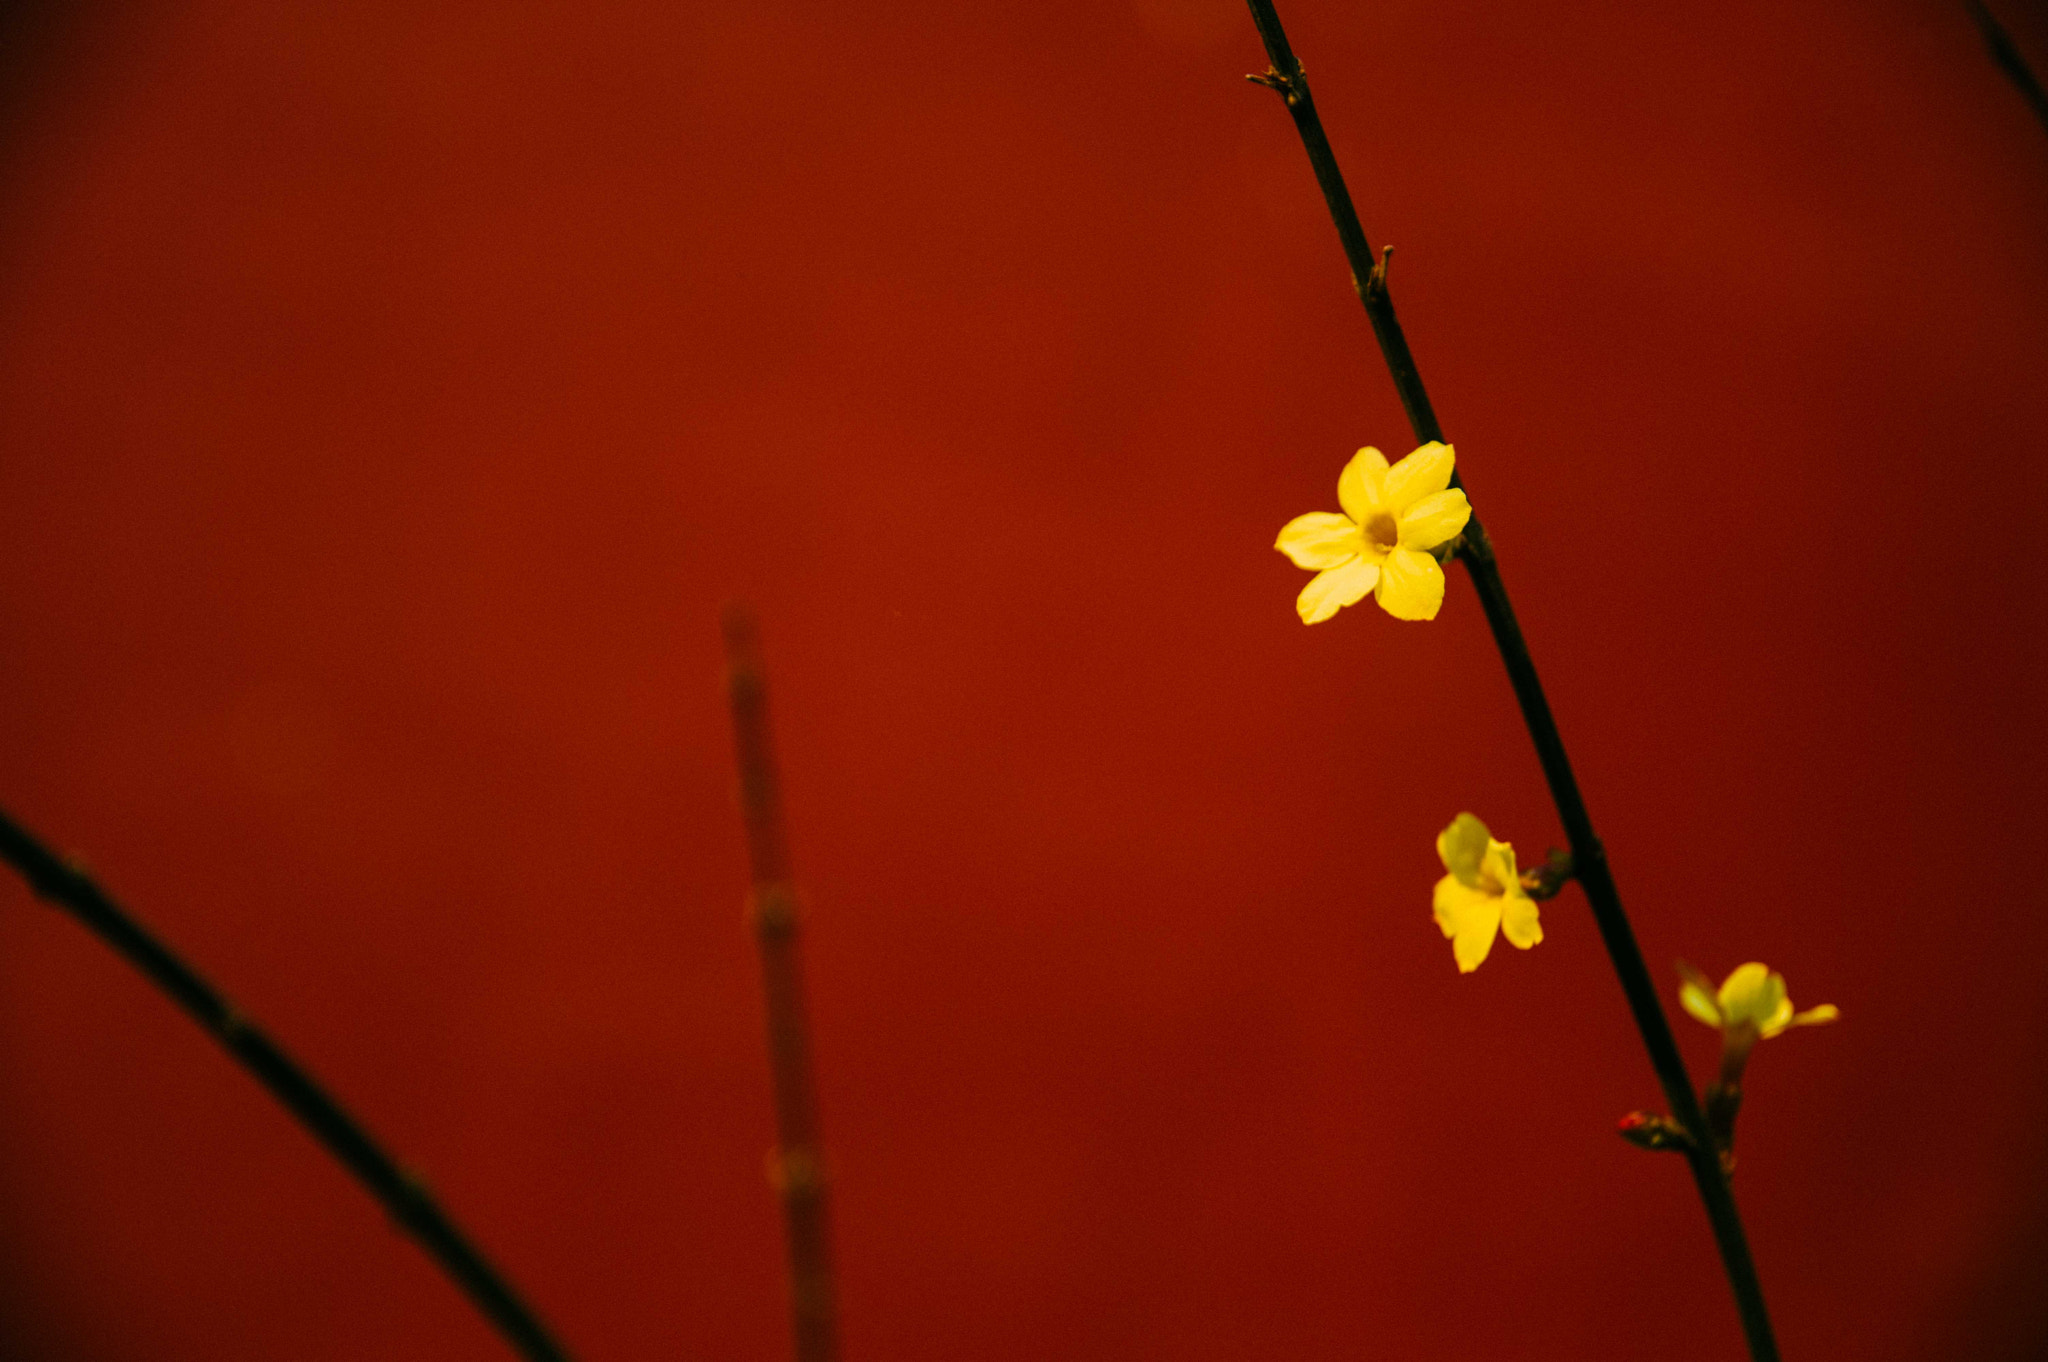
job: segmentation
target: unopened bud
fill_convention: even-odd
[[[1635,1111],[1621,1118],[1617,1125],[1617,1133],[1637,1147],[1653,1151],[1675,1150],[1684,1151],[1694,1148],[1693,1139],[1683,1126],[1670,1117]]]

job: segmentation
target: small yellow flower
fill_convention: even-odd
[[[1438,614],[1445,588],[1444,572],[1430,552],[1457,536],[1471,515],[1464,491],[1448,487],[1454,464],[1453,447],[1432,440],[1390,467],[1377,448],[1362,447],[1341,472],[1337,496],[1345,514],[1307,513],[1287,523],[1274,545],[1298,566],[1319,572],[1298,596],[1298,613],[1305,624],[1319,623],[1372,592],[1386,613],[1403,620],[1429,620]]]
[[[1511,944],[1526,951],[1542,940],[1537,906],[1520,881],[1512,845],[1493,840],[1485,824],[1471,813],[1461,813],[1437,838],[1437,850],[1448,873],[1435,885],[1433,911],[1440,930],[1452,942],[1459,971],[1472,972],[1488,957],[1497,933],[1504,932]]]
[[[1759,1038],[1772,1038],[1792,1026],[1819,1024],[1834,1021],[1841,1015],[1835,1005],[1822,1005],[1803,1012],[1794,1012],[1784,977],[1756,961],[1738,966],[1715,991],[1710,981],[1686,964],[1679,967],[1685,978],[1679,995],[1683,1009],[1699,1021],[1729,1033],[1740,1033],[1746,1026]]]

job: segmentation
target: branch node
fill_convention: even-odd
[[[1394,247],[1390,244],[1385,244],[1379,259],[1369,272],[1368,289],[1378,295],[1385,296],[1388,290],[1388,276]]]
[[[1671,1117],[1636,1111],[1624,1116],[1617,1124],[1617,1132],[1621,1137],[1640,1148],[1651,1151],[1691,1152],[1695,1146],[1693,1138],[1684,1126]]]
[[[786,882],[772,882],[756,886],[747,897],[746,918],[757,934],[765,941],[785,939],[795,934],[800,918],[800,909],[794,886]]]
[[[783,1198],[790,1201],[813,1199],[823,1192],[829,1180],[829,1170],[822,1150],[811,1145],[770,1149],[766,1162],[766,1173],[769,1184]]]
[[[1597,836],[1588,836],[1585,840],[1584,854],[1579,859],[1578,868],[1581,872],[1597,863],[1604,866],[1605,862],[1604,845]]]
[[[1569,852],[1554,847],[1549,849],[1544,863],[1523,873],[1520,878],[1521,885],[1532,899],[1545,900],[1555,897],[1573,876],[1573,861]]]
[[[1279,93],[1290,109],[1298,105],[1301,97],[1302,87],[1295,78],[1270,67],[1264,74],[1247,74],[1246,79]]]
[[[1495,555],[1489,536],[1475,519],[1468,521],[1467,527],[1453,542],[1456,547],[1454,556],[1460,557],[1470,564],[1492,565],[1495,561]],[[1460,485],[1454,481],[1453,485]]]

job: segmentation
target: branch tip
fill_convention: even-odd
[[[729,664],[743,665],[757,661],[760,647],[758,619],[751,606],[742,600],[729,600],[721,607],[720,616],[721,629]]]
[[[1383,246],[1380,258],[1370,271],[1368,283],[1370,288],[1383,295],[1387,292],[1388,278],[1394,247],[1389,243]]]
[[[1246,79],[1251,82],[1265,87],[1282,96],[1285,102],[1291,107],[1298,103],[1299,91],[1294,80],[1289,76],[1269,67],[1268,71],[1262,74],[1247,74]]]

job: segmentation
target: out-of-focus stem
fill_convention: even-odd
[[[1593,826],[1485,531],[1476,514],[1466,525],[1461,553],[1494,637],[1570,845],[1574,874],[1584,891],[1672,1114],[1687,1131],[1705,1131],[1703,1115]],[[1272,0],[1247,0],[1272,65],[1268,73],[1251,78],[1280,94],[1303,142],[1351,268],[1353,285],[1365,308],[1418,443],[1445,438],[1397,318],[1386,278],[1390,252],[1375,260],[1318,115],[1301,64],[1292,51]],[[1754,1362],[1777,1362],[1778,1353],[1754,1264],[1725,1173],[1709,1139],[1700,1139],[1683,1148],[1713,1229]]]
[[[778,1142],[770,1157],[770,1179],[782,1200],[787,1241],[795,1362],[834,1362],[838,1354],[835,1293],[830,1248],[826,1166],[822,1147],[799,947],[800,920],[769,727],[766,690],[756,623],[744,606],[732,605],[723,613],[727,689],[733,718],[741,804],[753,881],[746,914],[759,943]]]
[[[321,1143],[407,1233],[411,1234],[518,1353],[534,1362],[566,1362],[568,1356],[514,1289],[480,1253],[416,1177],[402,1168],[334,1098],[193,968],[117,904],[83,871],[59,857],[5,815],[0,813],[0,856],[17,869],[39,897],[69,912],[181,1008]]]
[[[1984,38],[1988,54],[2028,103],[2044,128],[2048,128],[2048,96],[2004,27],[1979,0],[1969,0],[1966,6]]]

